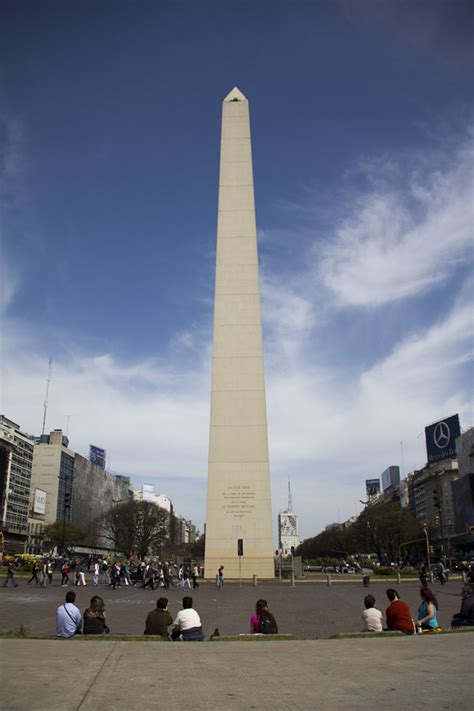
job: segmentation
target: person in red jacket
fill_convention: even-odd
[[[408,605],[400,599],[396,590],[391,588],[386,590],[387,597],[390,603],[386,610],[387,630],[398,630],[408,635],[414,634],[414,624]]]

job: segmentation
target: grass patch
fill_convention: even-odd
[[[291,634],[276,634],[272,635],[254,634],[239,634],[241,635],[215,637],[209,641],[216,642],[232,642],[239,641],[237,642],[279,641],[293,641],[297,639]]]
[[[387,631],[383,632],[370,632],[348,633],[338,633],[328,638],[332,640],[335,639],[384,638],[390,637],[411,636],[420,636],[418,635],[405,635],[400,631]],[[474,626],[470,627],[466,627],[444,628],[437,632],[427,632],[422,635],[424,637],[429,637],[446,634],[455,634],[467,632],[474,632]]]
[[[385,632],[365,632],[343,633],[337,633],[329,637],[329,639],[339,639],[378,638],[395,637],[406,636],[400,631],[387,631]]]

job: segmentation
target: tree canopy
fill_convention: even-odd
[[[127,503],[121,504],[106,512],[102,519],[101,526],[101,536],[113,544],[116,549],[122,552],[128,557],[135,553],[142,559],[151,553],[157,553],[161,546],[169,539],[169,514],[165,509],[158,507],[155,503],[147,501],[131,501]]]
[[[400,558],[400,544],[422,537],[423,533],[417,521],[407,509],[402,507],[396,502],[378,502],[366,507],[355,522],[332,526],[313,537],[305,540],[299,547],[297,553],[306,558],[341,558],[358,553],[376,554],[380,562],[395,562]],[[404,547],[401,551],[401,558],[407,553]]]
[[[60,547],[64,544],[65,548],[74,547],[72,546],[83,544],[87,537],[87,533],[77,526],[71,523],[64,523],[61,521],[57,521],[44,527],[42,535],[43,543],[45,545],[51,544]],[[63,533],[64,535],[64,542],[63,539]]]

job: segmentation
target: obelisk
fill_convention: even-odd
[[[205,558],[205,575],[212,578],[224,564],[224,577],[249,578],[256,574],[260,579],[274,577],[270,481],[258,262],[249,113],[249,102],[238,88],[234,88],[223,101],[221,140],[214,317],[208,483]],[[238,556],[238,540],[242,540],[242,557]]]

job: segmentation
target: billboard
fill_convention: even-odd
[[[400,481],[400,471],[398,466],[392,465],[385,470],[381,475],[382,481],[382,487],[384,492],[390,489],[392,489],[399,485]]]
[[[435,423],[425,428],[425,433],[428,464],[446,459],[456,457],[455,441],[460,435],[459,415],[457,414]]]
[[[380,479],[370,479],[365,481],[366,487],[366,496],[371,497],[379,495],[381,490],[380,487]]]
[[[89,458],[91,463],[104,469],[105,469],[106,459],[106,451],[93,445],[90,445],[90,454]]]
[[[46,491],[36,488],[35,491],[34,501],[33,508],[33,512],[39,514],[45,514],[46,506]]]

